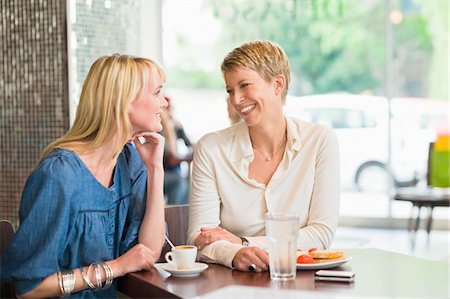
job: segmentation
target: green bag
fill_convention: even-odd
[[[450,151],[440,151],[432,150],[431,156],[430,175],[430,186],[435,187],[450,187]]]

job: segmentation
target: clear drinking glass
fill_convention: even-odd
[[[270,275],[272,280],[283,281],[292,280],[296,278],[296,249],[299,226],[299,218],[298,214],[272,213],[267,213],[265,219],[266,233],[269,245],[269,257]]]

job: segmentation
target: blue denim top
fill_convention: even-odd
[[[123,254],[137,243],[137,236],[146,205],[146,169],[133,144],[127,144],[119,156],[115,169],[112,187],[106,188],[98,181],[74,152],[62,149],[58,149],[49,154],[30,175],[23,190],[19,214],[21,224],[2,258],[1,281],[14,281],[17,294],[22,294],[36,287],[46,277],[58,271],[77,268],[98,262],[112,260]],[[116,281],[111,288],[104,291],[94,292],[89,289],[72,294],[73,298],[108,298],[117,297]]]

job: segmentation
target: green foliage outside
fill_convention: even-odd
[[[385,28],[385,1],[325,0],[293,0],[289,1],[261,0],[233,0],[225,1],[211,0],[204,2],[206,7],[212,9],[215,16],[222,24],[223,30],[219,45],[214,45],[226,53],[243,42],[256,39],[270,39],[280,44],[285,50],[290,60],[292,73],[290,92],[296,95],[344,91],[351,93],[364,93],[384,95],[386,29]],[[419,11],[404,12],[404,21],[393,27],[394,39],[395,74],[399,82],[395,95],[430,97],[448,99],[448,59],[442,47],[448,44],[448,7],[448,1],[432,1],[422,0]],[[179,87],[204,88],[224,88],[220,72],[210,74],[198,69],[186,71],[181,68],[171,68],[172,79]],[[393,8],[401,9],[401,1],[393,1]],[[408,80],[420,83],[408,85]],[[410,74],[414,74],[414,78],[409,78]]]
[[[450,2],[447,0],[436,0],[430,1],[426,0],[422,0],[423,13],[426,19],[428,32],[427,33],[430,38],[432,49],[430,60],[430,71],[427,83],[428,83],[429,87],[428,97],[433,98],[448,100],[450,99],[449,83],[449,71],[450,67],[449,62],[449,25]]]

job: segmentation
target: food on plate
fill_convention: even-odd
[[[346,254],[342,251],[334,250],[317,250],[316,248],[312,248],[307,251],[297,250],[297,263],[299,264],[322,263],[340,260],[346,258]]]
[[[345,255],[343,251],[329,250],[316,250],[309,253],[314,259],[334,259],[344,257]]]
[[[309,252],[308,251],[304,251],[299,249],[297,249],[297,256],[304,255],[309,255]]]
[[[300,264],[310,264],[314,263],[314,259],[311,256],[304,254],[297,257],[297,263]]]

